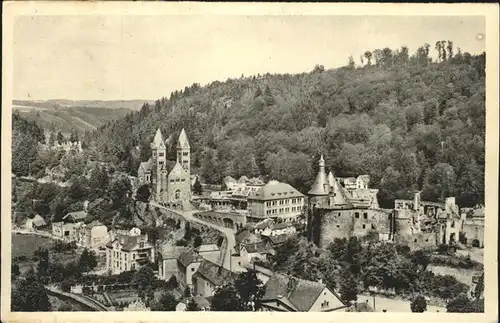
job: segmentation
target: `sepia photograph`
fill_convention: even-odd
[[[487,69],[491,61],[498,65],[498,47],[490,54],[487,38],[498,38],[498,6],[481,5],[448,14],[442,10],[398,14],[380,9],[375,14],[314,10],[281,7],[222,5],[221,10],[199,9],[193,4],[137,6],[138,13],[123,3],[101,7],[96,4],[12,6],[4,37],[5,59],[2,115],[2,296],[8,296],[10,312],[312,312],[435,313],[485,313],[485,303],[493,304],[488,311],[496,311],[496,240],[498,183],[485,183],[498,177],[498,72]]]

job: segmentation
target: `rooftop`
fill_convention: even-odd
[[[290,304],[298,311],[309,311],[321,293],[327,286],[323,283],[305,280],[290,276],[279,274],[275,274],[266,282],[266,291],[262,299],[263,301],[268,300],[280,299]]]
[[[248,197],[249,200],[272,200],[290,198],[301,197],[305,196],[289,184],[276,181],[270,181],[269,183],[263,186],[255,191],[251,192]]]
[[[223,284],[231,281],[236,277],[230,271],[207,260],[204,260],[199,267],[195,274],[195,275],[199,275],[216,286],[224,285]]]

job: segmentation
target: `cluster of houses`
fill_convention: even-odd
[[[66,242],[76,242],[77,244],[86,248],[95,249],[102,248],[109,240],[109,235],[108,228],[97,220],[95,220],[89,223],[85,223],[88,213],[84,210],[80,211],[70,212],[63,217],[61,221],[52,223],[52,236]]]

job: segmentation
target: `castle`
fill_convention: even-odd
[[[463,230],[465,215],[460,213],[454,197],[449,197],[442,203],[421,201],[419,191],[415,194],[413,200],[395,200],[395,206],[393,210],[379,208],[377,197],[378,190],[368,188],[369,180],[369,175],[361,175],[356,178],[352,177],[343,179],[335,177],[331,172],[326,176],[324,157],[322,155],[319,161],[319,169],[316,179],[309,192],[308,229],[308,238],[320,247],[326,246],[337,238],[348,238],[352,236],[364,236],[370,232],[376,234],[379,239],[407,245],[412,249],[421,248],[433,248],[440,244],[447,244],[458,242],[460,234]]]
[[[138,172],[138,181],[139,185],[149,184],[151,188],[151,197],[156,202],[175,207],[182,206],[191,199],[190,153],[190,145],[185,131],[183,128],[178,139],[176,148],[177,152],[176,161],[174,166],[170,168],[167,164],[166,143],[163,137],[161,130],[157,129],[155,136],[151,144],[152,155],[147,162],[142,162],[139,167]]]
[[[319,246],[326,246],[336,238],[347,238],[351,236],[362,236],[370,232],[376,232],[381,240],[388,240],[390,235],[392,215],[390,211],[379,208],[377,197],[378,189],[369,189],[369,175],[361,175],[356,178],[352,177],[346,178],[336,178],[331,172],[326,176],[324,156],[320,157],[319,164],[319,170],[316,178],[309,192],[308,231],[309,239]]]

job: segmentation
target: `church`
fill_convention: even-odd
[[[142,162],[139,167],[138,172],[138,185],[148,184],[151,189],[151,199],[156,202],[175,207],[182,206],[191,199],[190,164],[190,145],[185,131],[183,128],[178,139],[176,148],[177,152],[176,161],[173,167],[168,167],[166,153],[167,147],[164,139],[161,130],[157,129],[155,136],[151,144],[152,155],[147,162]]]

